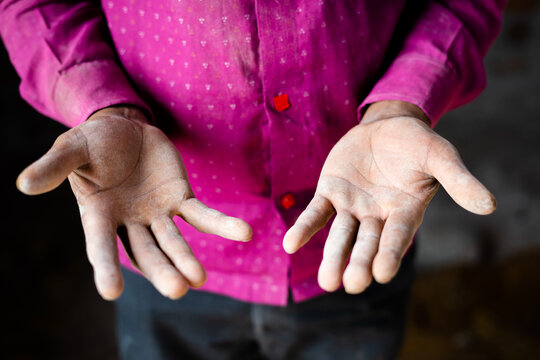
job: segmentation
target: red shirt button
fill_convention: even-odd
[[[287,94],[283,94],[273,98],[275,107],[277,111],[281,112],[281,111],[285,110],[290,107],[289,99]]]
[[[281,205],[282,205],[284,209],[288,210],[289,209],[295,205],[295,200],[294,196],[290,193],[287,193],[281,197]]]

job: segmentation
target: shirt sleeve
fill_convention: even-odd
[[[104,16],[100,7],[90,1],[34,0],[0,0],[0,34],[13,64],[21,79],[20,88],[20,95],[38,111],[70,127],[75,126],[85,121],[93,112],[108,106],[120,104],[130,104],[148,110],[147,106],[134,91],[127,78],[117,62],[116,54],[111,45],[104,21]]]
[[[486,78],[483,63],[484,56],[500,30],[502,19],[502,13],[506,0],[440,0],[438,1],[424,1],[421,10],[409,29],[403,41],[398,44],[399,48],[396,55],[358,108],[359,119],[368,104],[384,100],[400,100],[415,104],[421,108],[431,120],[433,127],[445,112],[471,101],[485,88]]]

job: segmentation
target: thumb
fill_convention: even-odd
[[[16,183],[18,189],[22,192],[28,195],[32,195],[41,194],[52,190],[59,186],[67,177],[72,171],[85,164],[88,159],[87,153],[86,140],[83,134],[78,129],[74,128],[59,136],[49,151],[39,159],[25,169],[18,177]]]
[[[428,168],[431,173],[441,184],[447,192],[457,204],[469,211],[481,215],[486,215],[492,213],[496,207],[496,202],[495,198],[480,181],[473,176],[465,166],[456,148],[445,139],[439,138],[438,144],[433,146],[428,158]]]

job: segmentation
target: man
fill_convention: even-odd
[[[399,295],[378,284],[390,283],[407,253],[428,204],[440,184],[464,209],[484,215],[495,210],[495,198],[466,170],[455,148],[430,129],[444,112],[473,99],[484,86],[482,59],[500,27],[501,1],[393,3],[358,2],[305,2],[191,1],[139,3],[121,0],[103,2],[101,11],[88,2],[26,2],[2,3],[1,33],[14,64],[22,79],[21,94],[38,110],[74,128],[59,137],[49,152],[20,175],[17,187],[28,195],[52,190],[68,177],[79,204],[90,261],[94,268],[97,289],[105,299],[117,299],[124,288],[120,263],[143,274],[161,294],[173,299],[183,297],[191,286],[256,304],[287,305],[293,310],[285,323],[302,311],[302,302],[343,286],[347,294],[366,293],[355,298],[338,292],[305,303],[323,302],[307,320],[354,299],[367,304],[355,326],[344,330],[342,322],[317,331],[305,326],[292,326],[289,344],[283,338],[284,321],[272,324],[273,316],[251,315],[263,355],[276,358],[359,352],[369,357],[393,357],[401,338],[404,307],[409,281],[399,283]],[[150,322],[165,324],[167,319],[143,317],[139,330],[132,320],[144,309],[146,315],[169,307],[142,289],[119,301],[121,350],[126,357],[144,356],[144,347],[163,355],[172,342],[185,343],[184,329],[195,329],[194,322],[148,328]],[[218,351],[207,325],[198,338],[189,340],[192,357],[215,358],[238,350],[239,342]],[[229,323],[246,309],[216,296],[202,312],[210,313],[220,302],[238,310],[229,314]],[[391,313],[389,326],[382,315],[370,322],[366,316],[394,296],[398,303],[382,307]],[[189,295],[175,306],[185,320]],[[162,344],[164,328],[179,339]],[[357,343],[371,331],[378,334],[366,344]],[[103,33],[102,10],[113,40]],[[140,280],[128,273],[128,291]],[[243,243],[236,243],[198,233],[210,233]],[[133,306],[138,295],[148,307]],[[122,239],[117,252],[116,234]],[[151,346],[139,339],[153,339]]]

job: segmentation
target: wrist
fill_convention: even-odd
[[[141,108],[131,105],[114,105],[98,110],[91,115],[87,120],[87,121],[97,117],[107,116],[110,117],[121,117],[133,121],[139,122],[145,124],[150,124],[149,118],[146,114]]]
[[[361,122],[361,123],[365,124],[377,121],[398,117],[411,117],[416,118],[427,124],[429,126],[431,126],[431,122],[425,113],[416,105],[404,101],[394,100],[386,100],[378,102],[372,103],[366,110]]]

